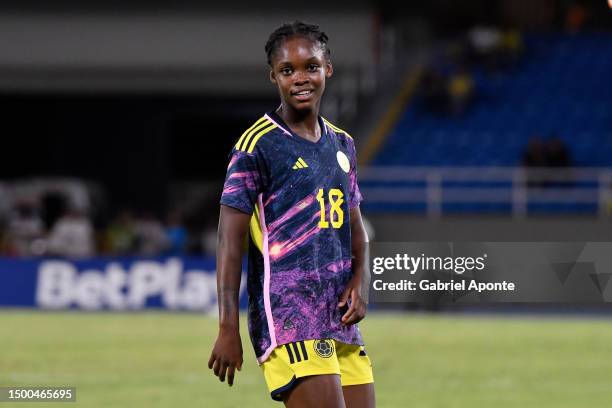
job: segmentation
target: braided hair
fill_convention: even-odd
[[[309,24],[299,21],[295,21],[289,24],[284,24],[275,30],[270,36],[265,46],[265,50],[267,55],[267,61],[270,66],[272,65],[272,57],[283,41],[295,36],[299,36],[311,39],[313,41],[318,43],[323,51],[327,59],[329,59],[331,53],[327,45],[328,37],[323,31],[321,31],[318,25]]]

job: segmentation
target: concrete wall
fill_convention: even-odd
[[[248,12],[214,11],[174,12],[156,13],[149,10],[132,13],[30,13],[0,12],[0,89],[80,89],[114,87],[120,89],[182,86],[186,83],[204,89],[250,92],[254,89],[264,89],[267,69],[264,45],[270,33],[282,23],[296,19],[318,23],[329,36],[333,61],[340,66],[362,66],[370,63],[373,55],[373,16],[368,9],[358,8],[341,11],[307,13],[295,11]]]

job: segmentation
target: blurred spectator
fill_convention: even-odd
[[[73,258],[79,258],[88,257],[94,255],[94,233],[92,225],[89,219],[78,210],[71,209],[54,224],[48,236],[48,250],[49,254],[63,256]]]
[[[544,142],[541,138],[537,136],[532,136],[529,141],[526,149],[523,155],[522,161],[522,165],[526,167],[543,167],[547,166],[546,151]]]
[[[423,99],[425,107],[428,110],[435,113],[441,113],[445,110],[447,98],[447,92],[446,79],[435,69],[431,67],[425,71],[421,79],[420,89]]]
[[[543,140],[538,136],[532,136],[529,141],[526,149],[523,154],[522,163],[523,166],[528,168],[526,171],[526,183],[527,187],[542,187],[544,183],[538,173],[530,168],[541,168],[547,166],[545,145]]]
[[[467,48],[468,56],[474,64],[482,66],[490,72],[495,72],[501,70],[515,67],[523,53],[524,48],[522,35],[517,29],[509,28],[502,30],[495,27],[477,27],[472,28],[468,33],[467,38],[468,47]]]
[[[584,6],[577,2],[573,2],[567,9],[565,20],[565,24],[566,32],[573,34],[578,33],[584,25],[587,18],[587,12]]]
[[[508,29],[502,32],[499,52],[501,56],[499,56],[502,68],[511,69],[516,68],[524,52],[524,43],[520,31],[513,29]]]
[[[502,34],[498,28],[492,27],[477,26],[468,31],[468,45],[471,56],[475,63],[480,64],[491,70],[495,69],[498,65],[497,62],[498,50],[501,44]]]
[[[484,55],[491,53],[497,48],[501,40],[501,35],[500,30],[494,27],[478,26],[474,26],[468,33],[468,37],[470,44],[477,53]]]
[[[472,78],[468,71],[463,67],[459,67],[455,73],[453,73],[449,79],[448,85],[449,103],[449,109],[451,114],[457,116],[461,115],[465,112],[468,105],[472,98],[474,86]]]
[[[568,168],[572,165],[569,151],[565,143],[558,136],[553,136],[546,145],[546,153],[548,166],[555,169],[556,178],[545,183],[547,187],[571,187],[573,184],[571,170]]]
[[[169,213],[167,220],[166,233],[168,243],[168,247],[166,251],[168,254],[177,255],[182,254],[185,252],[187,240],[187,232],[182,223],[182,218],[180,213],[176,211]]]
[[[124,209],[109,226],[106,233],[106,240],[108,251],[116,255],[125,255],[135,252],[136,236],[134,228],[134,221],[131,212]]]
[[[558,136],[553,136],[549,141],[546,146],[546,162],[549,167],[567,167],[571,166],[571,160],[568,148],[562,140]]]
[[[420,85],[420,91],[425,109],[436,114],[453,115],[455,116],[462,115],[473,100],[474,92],[474,82],[470,72],[461,62],[458,66],[454,63],[442,60],[436,62],[436,66],[429,67],[422,75]]]
[[[529,141],[522,160],[522,165],[529,168],[556,168],[554,175],[555,177],[548,176],[540,171],[527,171],[527,185],[530,187],[559,187],[571,185],[571,175],[566,172],[561,174],[557,168],[568,167],[572,164],[569,153],[566,145],[559,137],[555,136],[545,142],[540,138],[534,135]]]
[[[31,202],[24,201],[17,204],[9,216],[6,243],[6,251],[8,255],[21,256],[26,256],[39,255],[35,242],[43,237],[44,231],[43,221],[35,204]]]
[[[41,208],[41,213],[44,226],[46,230],[50,230],[57,222],[61,217],[69,211],[70,206],[65,192],[52,190],[50,191],[46,191],[40,196]]]
[[[154,256],[162,253],[169,247],[169,242],[164,229],[160,221],[155,218],[149,211],[136,220],[134,229],[136,238],[136,251],[138,255],[147,256]]]

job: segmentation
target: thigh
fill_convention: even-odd
[[[371,361],[363,346],[347,344],[336,341],[336,346],[342,386],[353,386],[373,383],[374,379]]]
[[[375,408],[375,398],[374,383],[365,384],[346,386],[342,386],[346,408]]]
[[[317,375],[309,376],[298,379],[297,384],[290,390],[284,394],[283,402],[287,408],[346,408],[343,391],[340,380],[340,376],[335,374],[329,375]]]
[[[375,402],[374,381],[371,361],[363,346],[352,345],[336,342],[338,359],[340,368],[344,400],[347,408],[375,408]]]

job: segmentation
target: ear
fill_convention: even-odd
[[[328,59],[326,64],[327,68],[326,74],[326,78],[330,78],[333,74],[333,67],[332,63],[330,59]]]
[[[276,78],[273,69],[270,69],[269,76],[270,81],[274,84],[277,84]]]

